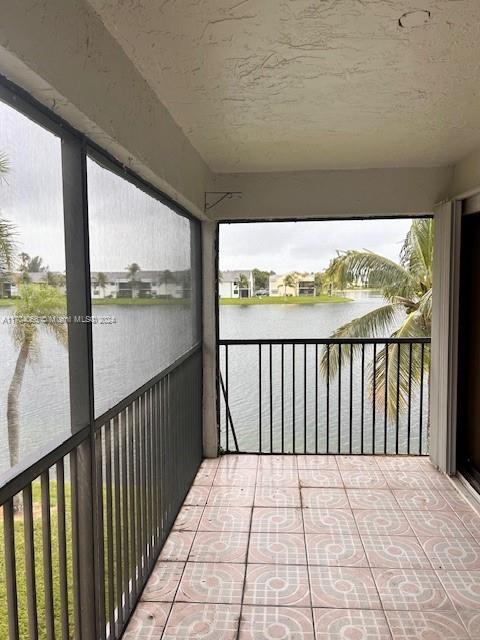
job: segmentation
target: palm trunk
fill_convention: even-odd
[[[10,465],[12,467],[18,463],[19,455],[20,421],[19,410],[19,405],[18,401],[22,386],[25,368],[29,353],[30,345],[30,341],[24,341],[21,346],[18,356],[13,376],[9,387],[7,403],[7,418]]]

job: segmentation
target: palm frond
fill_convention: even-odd
[[[11,271],[16,247],[16,239],[17,235],[16,228],[11,222],[4,218],[0,218],[0,272],[5,271]]]
[[[5,153],[0,153],[0,179],[4,179],[4,174],[8,173],[10,170],[10,166],[9,162],[8,157]]]
[[[420,286],[420,294],[432,288],[433,247],[434,245],[434,223],[433,219],[424,219],[414,220],[404,242],[401,252],[400,259],[401,264],[409,271]]]
[[[428,374],[430,366],[430,350],[417,343],[406,344],[396,343],[387,345],[377,352],[375,362],[369,368],[368,376],[370,392],[372,396],[374,389],[377,406],[387,405],[387,417],[389,421],[394,421],[397,416],[397,409],[399,414],[407,408],[409,402],[420,386],[422,377]]]
[[[381,336],[390,331],[393,323],[400,318],[403,310],[402,304],[393,303],[378,308],[350,321],[337,329],[331,334],[331,338],[363,338]],[[344,363],[350,356],[350,350],[334,344],[327,347],[326,345],[322,350],[320,365],[320,369],[323,375],[332,378],[337,374],[339,362]],[[355,354],[362,346],[354,344],[353,349]]]

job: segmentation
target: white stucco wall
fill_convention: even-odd
[[[454,197],[464,197],[472,195],[480,191],[480,149],[477,149],[455,165],[453,175],[451,194]]]
[[[333,216],[338,217],[407,214],[419,214],[433,211],[433,205],[449,195],[453,169],[449,167],[426,168],[352,170],[346,171],[313,171],[280,173],[220,174],[215,175],[213,191],[229,190],[242,192],[242,198],[225,199],[209,213],[217,219],[308,218]]]

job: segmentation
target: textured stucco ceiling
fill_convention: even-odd
[[[210,167],[217,172],[440,165],[455,162],[480,144],[480,0],[88,0]],[[417,9],[431,11],[430,20],[422,26],[405,29],[398,24],[402,14]]]

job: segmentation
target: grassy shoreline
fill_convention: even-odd
[[[348,302],[352,302],[352,299],[346,297],[322,295],[320,296],[280,296],[244,298],[220,298],[219,303],[221,305],[238,305],[242,306],[257,305],[293,304],[297,305],[306,304],[343,303]]]

